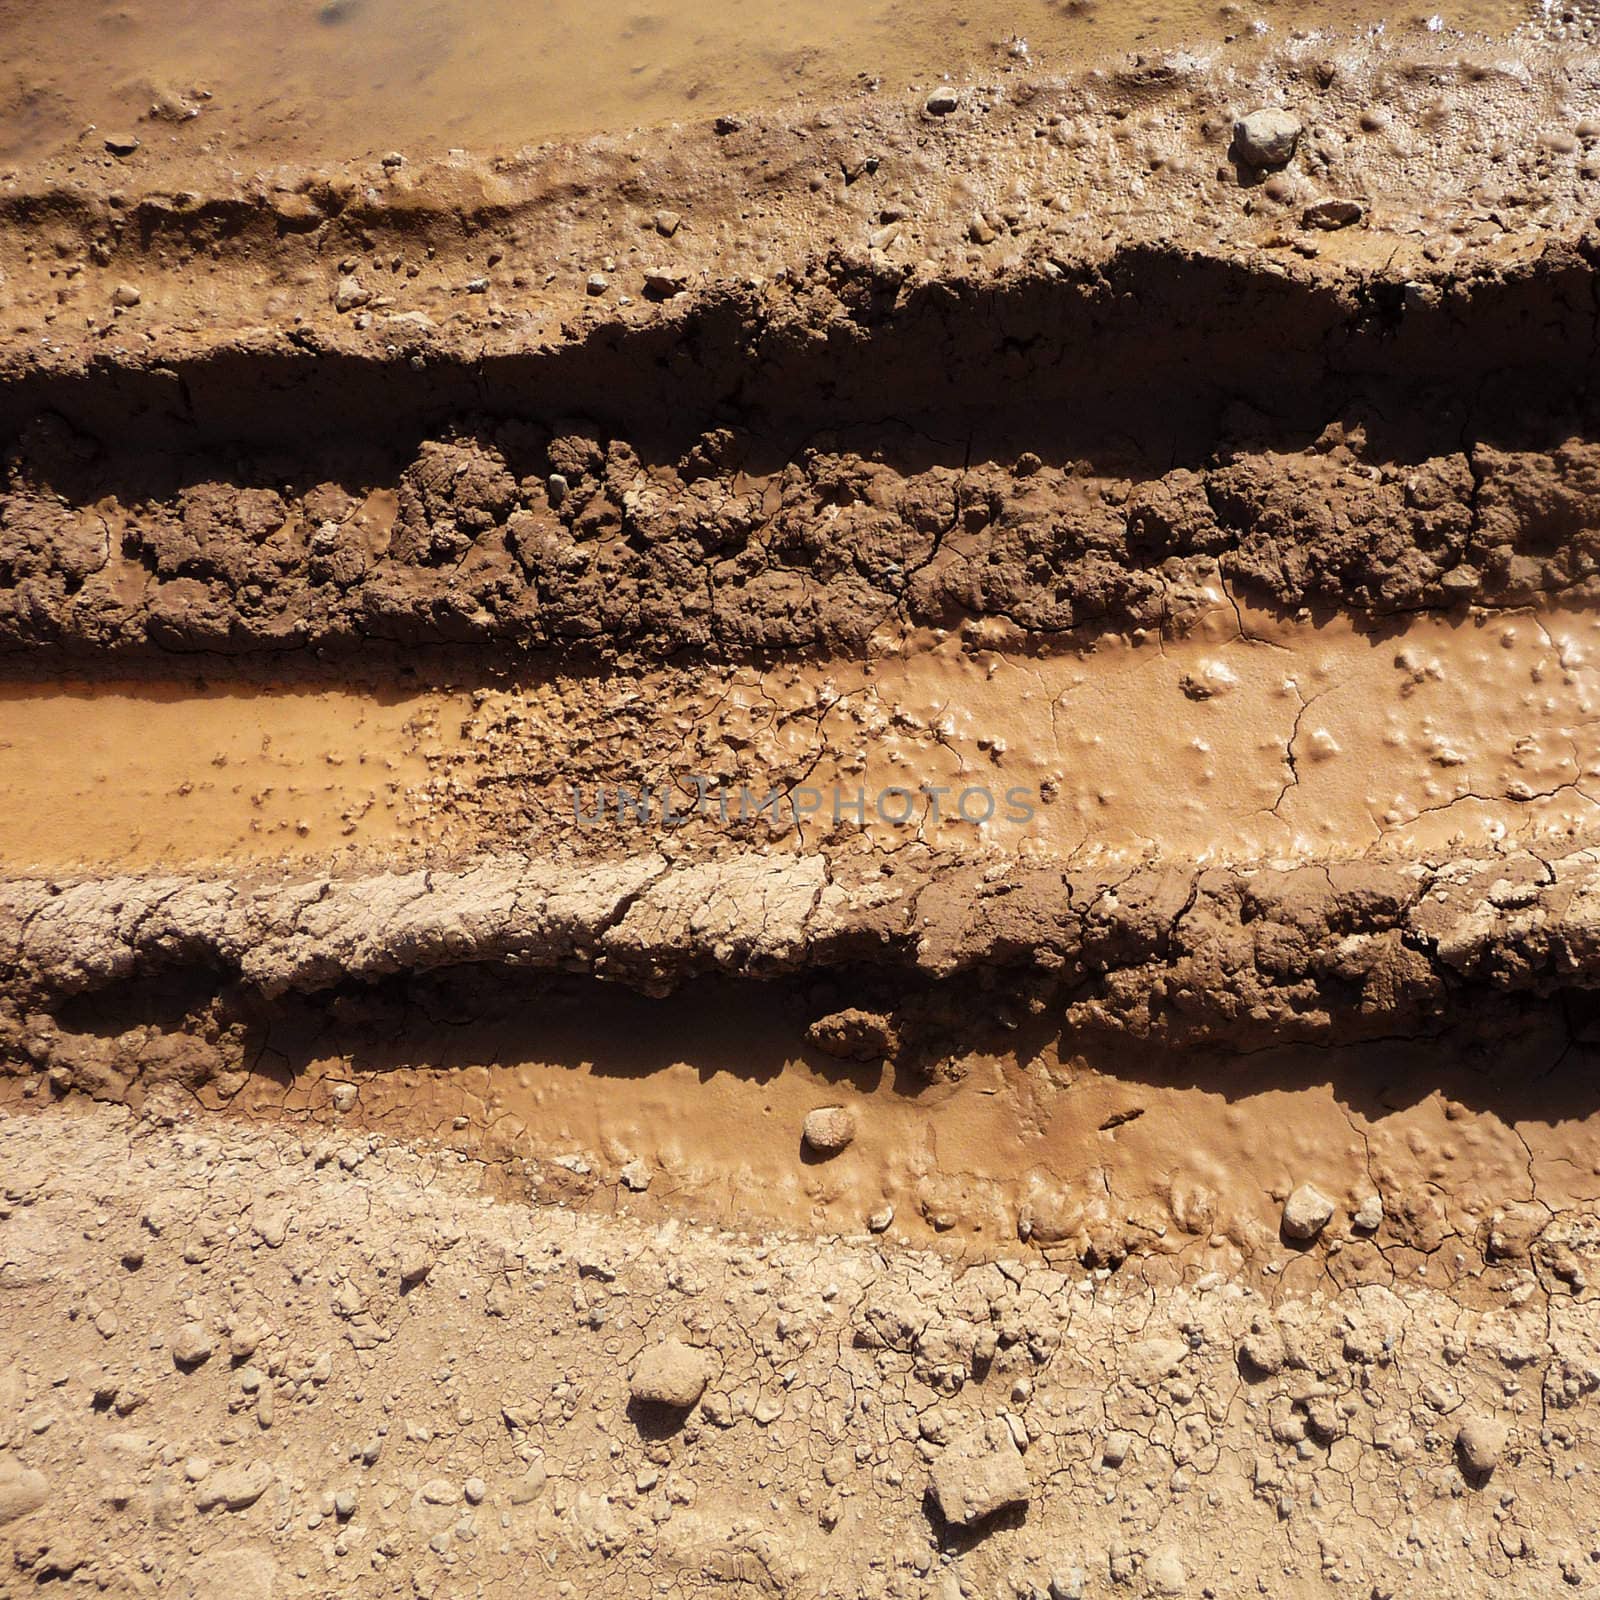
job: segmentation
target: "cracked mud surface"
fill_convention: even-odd
[[[1342,618],[1314,626],[1247,612],[1211,591],[1179,632],[1105,636],[1074,651],[1024,651],[1000,638],[878,633],[868,657],[605,673],[564,671],[445,689],[283,687],[211,678],[5,684],[0,858],[30,870],[140,869],[273,860],[428,863],[489,851],[609,858],[650,849],[666,818],[676,849],[714,853],[755,841],[775,850],[895,853],[911,845],[1056,857],[1077,868],[1164,856],[1209,861],[1402,855],[1544,841],[1558,849],[1594,832],[1600,771],[1600,693],[1593,612],[1539,607],[1355,628]]]
[[[0,1594],[67,1580],[113,1594],[754,1594],[809,1600],[1072,1600],[1079,1595],[1552,1594],[1600,1588],[1593,1257],[1600,1234],[1600,412],[1600,79],[1583,12],[1496,41],[1399,27],[1389,40],[1283,31],[1184,50],[1185,19],[1054,11],[1033,47],[1073,30],[1143,52],[1050,78],[976,13],[964,46],[856,87],[822,49],[797,100],[781,27],[737,105],[704,100],[667,13],[633,133],[574,77],[537,134],[604,124],[581,142],[505,148],[503,82],[445,140],[350,132],[363,89],[294,111],[375,15],[354,4],[282,43],[280,98],[259,105],[220,56],[210,101],[192,95],[179,32],[152,66],[140,16],[78,21],[84,46],[119,28],[128,75],[14,68],[0,185],[0,1385]],[[409,127],[438,129],[489,5],[415,85]],[[1293,109],[1293,156],[1263,171],[1243,155],[1235,119],[1261,105]]]
[[[102,1108],[0,1118],[6,1303],[42,1335],[8,1365],[0,1398],[6,1501],[17,1586],[72,1576],[127,1594],[583,1590],[792,1593],[1063,1592],[1360,1593],[1552,1593],[1587,1582],[1595,1539],[1592,1460],[1594,1214],[1510,1205],[1488,1220],[1497,1259],[1448,1288],[1417,1277],[1311,1293],[1206,1274],[1181,1285],[1015,1258],[969,1263],[854,1240],[764,1239],[485,1201],[477,1168],[347,1128],[309,1137],[177,1116],[146,1121]],[[687,1367],[688,1413],[629,1397],[648,1358]],[[938,1508],[1011,1497],[977,1535],[940,1521]]]

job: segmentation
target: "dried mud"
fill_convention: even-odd
[[[1600,75],[1592,53],[1554,43],[1308,39],[1139,57],[1063,80],[1004,73],[823,108],[792,102],[570,145],[347,162],[305,140],[275,168],[224,143],[91,138],[0,175],[0,1281],[14,1362],[0,1381],[0,1591],[69,1577],[116,1592],[306,1594],[657,1592],[1023,1600],[1095,1594],[1562,1593],[1600,1583],[1591,1405],[1599,1031]],[[1265,174],[1243,159],[1236,116],[1288,104],[1302,125],[1292,160]]]
[[[133,1594],[616,1589],[700,1593],[1009,1592],[1311,1594],[1337,1581],[1354,1592],[1554,1593],[1587,1581],[1592,1540],[1592,1315],[1576,1287],[1592,1275],[1593,1226],[1507,1211],[1496,1224],[1505,1255],[1481,1277],[1482,1309],[1422,1280],[1316,1296],[1258,1291],[1211,1273],[1179,1288],[1007,1259],[981,1264],[855,1242],[765,1238],[486,1203],[473,1166],[354,1131],[315,1140],[212,1122],[137,1123],[101,1107],[74,1115],[4,1117],[7,1304],[41,1334],[5,1373],[6,1500],[17,1584],[73,1579]],[[691,1367],[701,1388],[691,1415],[629,1397],[646,1357],[664,1349]],[[1004,1492],[1028,1494],[973,1533],[940,1519],[952,1485],[981,1500],[998,1457]],[[1469,1483],[1459,1462],[1470,1451],[1490,1466]]]

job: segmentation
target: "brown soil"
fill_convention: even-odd
[[[1509,1206],[1494,1224],[1503,1255],[1468,1285],[1412,1279],[1347,1291],[1246,1288],[1212,1272],[1181,1286],[1009,1256],[981,1265],[851,1240],[751,1239],[638,1219],[485,1204],[476,1167],[347,1128],[308,1138],[186,1116],[141,1123],[101,1108],[2,1119],[7,1313],[36,1333],[4,1374],[5,1489],[17,1592],[67,1576],[129,1594],[412,1592],[654,1590],[662,1581],[687,1593],[1048,1593],[1316,1594],[1336,1580],[1351,1592],[1556,1593],[1591,1580],[1592,1316],[1578,1289],[1592,1277],[1593,1230]],[[999,1509],[978,1532],[948,1525],[929,1483],[1014,1495],[1023,1464],[1030,1504]],[[647,1356],[690,1370],[688,1413],[629,1397]]]
[[[256,688],[231,678],[6,685],[2,687],[0,858],[32,872],[271,861],[424,862],[490,850],[607,857],[647,847],[664,822],[683,848],[714,852],[737,840],[808,846],[1001,850],[1101,866],[1159,855],[1195,860],[1334,859],[1364,852],[1386,857],[1514,843],[1562,848],[1595,829],[1600,758],[1593,612],[1536,608],[1356,628],[1344,617],[1314,627],[1220,603],[1171,635],[1107,635],[1074,651],[989,647],[980,636],[876,635],[872,655],[733,667],[711,664],[630,673],[530,672],[472,688]],[[781,813],[756,808],[775,788],[788,798]]]
[[[1081,1594],[1556,1594],[1600,1585],[1600,1529],[1589,1498],[1600,1119],[1589,1085],[1600,1038],[1600,222],[1600,74],[1580,16],[1488,42],[1434,32],[1215,38],[1216,18],[1052,13],[1014,53],[1015,12],[930,13],[915,45],[796,10],[605,19],[652,50],[652,77],[588,90],[558,29],[531,61],[496,11],[396,16],[378,52],[359,3],[295,32],[250,5],[227,35],[66,7],[57,37],[0,3],[23,43],[0,209],[0,1349],[0,1594],[67,1579],[111,1593],[269,1596],[753,1591],[800,1600],[1069,1600]],[[1234,123],[1260,105],[1291,107],[1301,129],[1289,161],[1253,168]],[[391,132],[340,51],[413,91]],[[1035,64],[1075,32],[1116,55],[1065,78]],[[734,102],[720,60],[761,38],[760,65]],[[516,92],[550,80],[537,126],[505,120]],[[582,124],[581,143],[509,147]]]

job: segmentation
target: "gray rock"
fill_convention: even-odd
[[[630,1393],[635,1401],[684,1411],[698,1402],[708,1383],[713,1369],[713,1359],[709,1352],[694,1348],[674,1339],[668,1339],[644,1351],[639,1357],[630,1380]]]
[[[854,1115],[846,1108],[839,1106],[827,1106],[814,1109],[806,1115],[803,1126],[803,1136],[806,1146],[814,1153],[825,1157],[837,1155],[852,1143],[856,1135],[856,1123]]]
[[[944,1521],[956,1526],[969,1527],[1007,1507],[1027,1503],[1031,1492],[1025,1464],[1005,1421],[997,1418],[981,1422],[953,1438],[933,1468],[930,1485]]]
[[[187,1370],[203,1364],[213,1353],[214,1343],[210,1335],[202,1325],[196,1322],[188,1322],[180,1329],[173,1342],[171,1353],[174,1361],[178,1366]]]
[[[113,306],[126,309],[138,306],[142,299],[141,291],[135,286],[126,282],[120,282],[113,287],[110,297]]]
[[[929,115],[940,116],[948,115],[956,110],[960,104],[959,97],[953,89],[943,87],[933,92],[925,102],[925,110]]]
[[[1293,1191],[1284,1204],[1282,1216],[1282,1228],[1285,1235],[1295,1240],[1308,1241],[1317,1237],[1332,1217],[1334,1210],[1333,1202],[1310,1184],[1302,1184]]]
[[[1384,1216],[1384,1210],[1381,1196],[1375,1193],[1362,1199],[1353,1213],[1352,1222],[1355,1228],[1364,1232],[1374,1232],[1381,1226]]]
[[[1050,1600],[1083,1600],[1086,1583],[1086,1577],[1082,1566],[1075,1563],[1058,1566],[1051,1571],[1048,1581]]]
[[[1250,113],[1236,122],[1234,130],[1234,147],[1240,159],[1256,169],[1280,167],[1288,162],[1294,155],[1301,129],[1300,121],[1292,113],[1276,108],[1263,108]]]

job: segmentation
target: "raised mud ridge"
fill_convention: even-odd
[[[1271,270],[1219,282],[1212,263],[1179,255],[1111,260],[1090,284],[951,288],[854,337],[823,371],[767,371],[775,393],[812,406],[788,457],[750,423],[751,397],[672,407],[706,429],[679,446],[643,445],[594,420],[489,420],[480,408],[380,466],[353,467],[351,455],[381,456],[342,428],[334,448],[311,396],[280,401],[314,421],[314,436],[282,445],[294,466],[230,450],[228,470],[181,425],[129,446],[84,433],[76,395],[20,427],[9,450],[0,524],[0,645],[13,653],[48,649],[75,660],[312,653],[322,662],[385,646],[487,651],[514,660],[533,650],[743,660],[776,652],[858,650],[882,627],[1005,623],[1019,642],[1070,643],[1102,630],[1181,626],[1214,583],[1258,606],[1379,617],[1590,598],[1600,563],[1600,427],[1584,399],[1595,372],[1595,264],[1559,252],[1515,285],[1438,283],[1431,332],[1396,341],[1354,294],[1284,286]],[[868,409],[843,397],[854,362],[896,374],[939,350],[969,413],[850,425]],[[1062,372],[1141,367],[1131,392],[1095,394],[1139,448],[1107,439],[1100,456],[1058,415]],[[1220,301],[1275,335],[1255,345],[1260,367],[1223,375],[1222,348],[1253,341],[1242,325],[1188,358],[1206,379],[1167,366],[1171,323],[1206,318]],[[762,342],[764,308],[736,295],[725,306],[682,313],[671,335],[686,344]],[[379,362],[353,375],[392,399],[451,379]],[[1299,327],[1328,335],[1319,366],[1274,392],[1294,357],[1279,340]],[[1143,360],[1126,360],[1114,329],[1088,328],[1100,300],[1142,325]],[[1576,304],[1580,312],[1531,338],[1523,297]],[[1186,449],[1164,431],[1187,403],[1220,430]],[[1416,379],[1418,344],[1444,347],[1460,364],[1433,384]],[[263,381],[293,389],[334,376],[311,355]],[[984,371],[998,316],[1025,352]],[[625,336],[608,387],[627,392],[629,367],[651,361]],[[1324,372],[1361,353],[1378,358],[1359,379]],[[978,428],[1011,436],[1003,461],[973,440]],[[510,373],[486,379],[485,402],[519,391]],[[1503,341],[1522,347],[1527,366],[1495,363]],[[1194,461],[1158,472],[1151,458]],[[1288,406],[1308,420],[1285,428]]]
[[[392,647],[733,658],[862,647],[885,622],[945,627],[989,619],[1048,645],[1111,629],[1180,626],[1200,586],[1219,581],[1257,604],[1381,616],[1587,594],[1600,524],[1600,235],[1594,216],[1600,97],[1586,56],[1454,50],[1405,60],[1305,47],[1224,77],[1188,58],[965,101],[952,117],[893,102],[850,115],[684,130],[652,147],[628,138],[504,159],[262,175],[199,170],[206,189],[176,189],[158,163],[33,173],[0,191],[12,339],[0,358],[0,649],[86,658],[304,653],[324,663]],[[1305,127],[1293,172],[1264,181],[1231,155],[1232,113],[1289,91]],[[1330,232],[1315,220],[1345,202],[1360,220]]]
[[[1428,1037],[1493,1013],[1551,999],[1569,1006],[1568,1024],[1583,1032],[1600,979],[1600,862],[1587,850],[1555,861],[1528,854],[1431,866],[1358,862],[1185,872],[1172,864],[1131,871],[1108,884],[1041,863],[1004,868],[928,854],[882,867],[757,855],[683,866],[650,854],[587,869],[492,860],[465,869],[285,883],[152,877],[0,884],[0,946],[7,954],[6,1004],[26,1025],[9,1029],[10,1043],[45,1068],[84,1059],[84,1040],[61,1035],[50,1015],[101,1028],[149,1023],[152,992],[182,999],[165,1026],[215,1039],[277,1004],[367,991],[379,999],[391,981],[442,973],[480,985],[581,973],[661,994],[701,976],[822,980],[835,1002],[811,1033],[846,1056],[903,1057],[927,1075],[1031,1013],[1083,1039],[1121,1034],[1167,1046],[1249,1050],[1282,1044]],[[212,1070],[239,1070],[243,1057],[201,1050]]]

